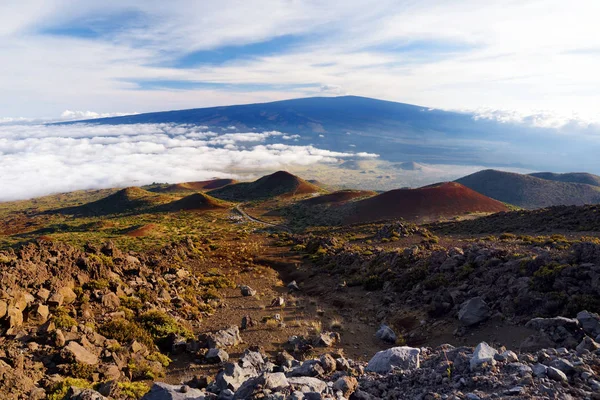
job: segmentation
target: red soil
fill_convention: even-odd
[[[369,191],[349,190],[343,190],[332,193],[304,200],[301,203],[308,205],[316,205],[332,203],[339,203],[348,201],[356,198],[363,197],[372,196],[376,195],[376,192]]]
[[[148,224],[134,229],[126,233],[125,234],[125,235],[133,237],[138,237],[145,236],[152,232],[156,227],[156,225],[154,224]]]
[[[355,205],[351,216],[347,219],[348,223],[364,222],[378,220],[399,218],[422,221],[433,220],[443,217],[452,217],[465,214],[479,212],[492,213],[504,211],[508,211],[507,207],[502,203],[480,194],[460,184],[453,182],[448,182],[415,189],[400,189],[389,191],[374,197],[359,201]]]
[[[254,182],[255,190],[267,193],[276,192],[282,190],[286,190],[283,194],[290,195],[307,194],[319,192],[320,188],[286,171],[279,171],[269,175],[265,176]]]

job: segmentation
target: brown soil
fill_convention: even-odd
[[[238,183],[238,181],[231,179],[215,179],[213,180],[201,181],[180,183],[171,185],[155,190],[156,192],[167,193],[175,193],[190,192],[205,191],[217,189],[232,184]]]
[[[156,229],[156,225],[154,224],[148,224],[143,226],[135,228],[125,233],[125,235],[132,237],[140,237],[145,236],[151,233]]]
[[[351,190],[343,190],[328,194],[327,194],[302,201],[305,205],[316,205],[332,203],[339,203],[362,197],[375,196],[376,192],[371,191]]]

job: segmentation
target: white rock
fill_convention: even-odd
[[[569,380],[568,379],[565,373],[556,368],[552,367],[548,367],[547,372],[548,377],[553,380],[566,382]]]
[[[485,342],[481,342],[475,349],[472,357],[470,363],[471,370],[475,370],[485,364],[491,365],[495,365],[496,362],[493,356],[497,354],[497,351]]]
[[[395,347],[376,353],[369,362],[366,368],[367,371],[383,374],[390,372],[394,368],[405,369],[415,369],[420,367],[420,349],[403,346],[401,347]]]

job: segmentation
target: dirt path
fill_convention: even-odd
[[[272,227],[289,232],[291,232],[290,228],[286,226],[278,224],[276,224],[261,220],[251,216],[241,208],[241,205],[236,205],[234,209],[237,212],[243,217],[250,221]]]

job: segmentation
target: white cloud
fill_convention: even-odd
[[[3,189],[0,193],[0,201],[27,198],[51,193],[90,188],[98,188],[145,184],[157,181],[164,182],[176,182],[209,179],[215,176],[228,177],[239,177],[257,170],[271,170],[325,163],[336,164],[341,158],[358,157],[373,158],[374,154],[329,151],[309,146],[297,146],[286,144],[265,144],[266,139],[284,136],[279,132],[249,132],[218,134],[203,127],[165,124],[147,124],[114,126],[77,124],[73,125],[0,125],[0,185]]]
[[[104,118],[113,117],[137,114],[135,113],[99,113],[91,111],[81,111],[65,110],[60,117],[61,120],[82,120]]]
[[[234,0],[211,1],[173,0],[165,8],[164,1],[110,0],[99,2],[75,0],[7,0],[0,3],[0,63],[4,72],[0,75],[0,107],[5,115],[43,117],[59,113],[66,108],[91,109],[101,114],[130,109],[148,111],[262,101],[331,93],[349,93],[442,108],[480,108],[527,110],[532,107],[564,112],[595,112],[600,100],[600,37],[597,33],[597,17],[600,13],[600,2],[593,0],[536,0],[483,2],[479,0],[425,0],[418,2],[403,0],[324,2],[301,0],[278,2],[259,0],[241,2]],[[306,41],[277,49],[272,53],[184,70],[165,67],[173,59],[188,52],[267,41],[283,35],[305,35]],[[140,18],[103,37],[90,39],[42,35],[39,31],[46,27],[67,26],[70,21],[107,18],[123,12],[136,13]],[[241,87],[224,91],[217,89],[137,91],[127,79],[207,81],[227,84],[280,85],[272,90],[252,91]],[[281,85],[296,85],[288,89]]]
[[[585,132],[600,135],[600,117],[597,115],[583,115],[575,113],[569,114],[561,114],[556,112],[545,110],[533,110],[528,112],[520,111],[484,108],[471,111],[465,111],[473,114],[474,120],[485,119],[503,123],[522,124],[529,126],[541,128],[550,128],[560,132],[567,131],[581,133]]]

